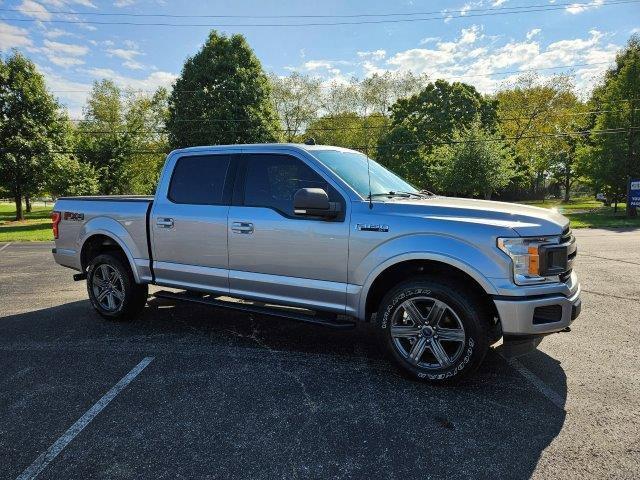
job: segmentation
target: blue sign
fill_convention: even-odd
[[[629,205],[633,207],[640,207],[640,179],[630,179],[629,198]]]

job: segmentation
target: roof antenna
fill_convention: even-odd
[[[316,145],[316,142],[314,138],[313,137],[309,137],[311,138],[306,139],[304,143],[306,145]]]

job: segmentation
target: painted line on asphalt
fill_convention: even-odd
[[[507,363],[513,368],[522,376],[534,386],[537,390],[557,407],[562,410],[564,410],[564,400],[552,389],[544,383],[541,379],[528,369],[518,360],[516,358],[507,360]]]
[[[137,365],[115,385],[99,400],[77,421],[26,469],[16,479],[21,480],[33,479],[42,472],[82,430],[126,387],[139,375],[146,366],[150,364],[154,357],[146,357]]]
[[[12,244],[12,242],[10,242],[4,245],[5,246],[0,247],[0,252],[1,252]]]

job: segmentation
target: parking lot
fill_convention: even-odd
[[[510,364],[492,350],[478,374],[459,387],[434,387],[405,379],[379,349],[373,330],[365,324],[349,332],[151,298],[142,318],[130,324],[104,322],[90,307],[83,282],[73,282],[70,271],[54,264],[48,243],[0,244],[0,478],[17,478],[61,438],[67,439],[63,449],[45,465],[37,478],[460,478],[639,478],[640,462],[640,231],[578,230],[579,260],[576,268],[583,284],[583,311],[570,332],[545,338],[538,351]],[[100,400],[125,378],[129,378],[107,403]],[[67,430],[83,417],[82,429]]]

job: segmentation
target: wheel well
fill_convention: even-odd
[[[126,259],[126,254],[119,244],[111,238],[105,235],[101,235],[93,235],[84,242],[81,252],[81,264],[83,272],[86,270],[90,262],[98,255],[109,252],[117,252],[122,254]]]
[[[411,277],[422,275],[442,276],[448,280],[460,283],[482,302],[485,309],[485,315],[495,324],[498,319],[498,314],[494,303],[481,285],[472,277],[458,268],[442,262],[427,260],[409,260],[392,265],[385,270],[375,279],[368,292],[366,301],[365,318],[369,320],[372,314],[376,312],[380,303],[387,292],[397,284]]]

